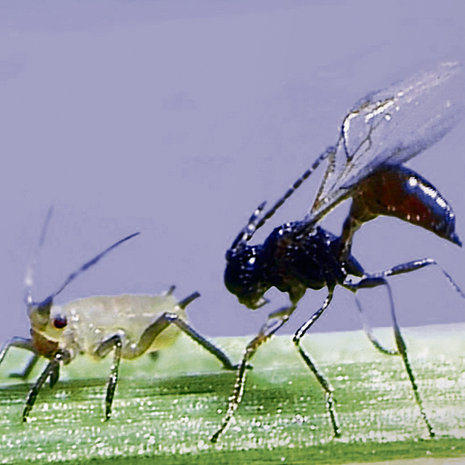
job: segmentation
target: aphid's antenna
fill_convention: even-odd
[[[48,211],[43,225],[38,244],[37,244],[35,249],[31,260],[27,268],[24,280],[25,291],[25,302],[28,307],[33,303],[32,294],[32,289],[34,280],[34,276],[35,268],[37,263],[39,250],[43,245],[48,227],[53,213],[53,206],[51,206]]]
[[[135,233],[131,234],[116,242],[87,262],[78,269],[70,274],[58,290],[47,297],[44,301],[39,304],[41,307],[51,303],[55,297],[61,293],[70,283],[82,273],[94,265],[107,254],[114,249],[123,243],[140,234],[140,231]]]
[[[237,249],[241,247],[251,239],[256,231],[262,227],[277,211],[311,175],[319,166],[324,161],[331,155],[334,155],[337,151],[337,146],[329,146],[324,152],[320,154],[310,167],[292,184],[281,198],[262,216],[261,215],[266,203],[264,202],[258,206],[251,216],[246,226],[239,234],[234,241],[228,252],[230,251],[234,253]]]

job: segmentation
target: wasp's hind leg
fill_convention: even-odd
[[[399,265],[383,272],[369,275],[362,279],[356,284],[343,285],[354,292],[361,289],[377,287],[382,285],[386,287],[389,298],[395,341],[398,353],[401,357],[411,385],[415,399],[426,427],[431,438],[435,437],[435,431],[425,411],[417,382],[408,357],[407,348],[405,341],[403,337],[397,320],[391,288],[385,277],[388,276],[410,272],[431,264],[437,263],[430,259],[424,259]],[[455,283],[451,281],[459,292],[462,292]],[[450,281],[451,277],[444,272]]]
[[[386,355],[401,355],[397,349],[390,349],[385,347],[378,339],[374,334],[373,330],[363,310],[360,300],[355,295],[355,300],[358,308],[361,321],[365,332],[369,340],[376,349],[382,353]]]

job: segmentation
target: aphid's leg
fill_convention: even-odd
[[[28,339],[17,337],[15,337],[6,343],[0,352],[0,364],[1,364],[7,353],[10,347],[16,347],[31,351],[33,355],[22,372],[20,373],[10,373],[8,377],[15,378],[19,378],[23,380],[27,379],[39,360],[40,360],[40,356],[36,352],[36,350],[30,339]],[[59,377],[59,366],[57,365],[56,369],[56,373],[50,376],[50,387],[53,387]]]
[[[34,404],[36,399],[39,392],[46,380],[50,377],[50,384],[54,385],[58,379],[59,371],[59,363],[66,363],[69,359],[69,354],[65,351],[58,351],[54,356],[47,365],[39,377],[30,390],[27,397],[25,407],[23,411],[22,420],[23,422],[27,421],[28,416]]]
[[[52,368],[49,379],[49,384],[50,388],[53,388],[59,379],[60,371],[60,365],[58,364]]]
[[[146,328],[137,344],[125,348],[125,355],[128,358],[134,358],[140,356],[148,350],[157,336],[165,330],[169,326],[173,324],[213,355],[222,363],[225,369],[234,370],[238,367],[233,364],[227,355],[218,347],[213,344],[197,332],[181,318],[177,314],[165,312],[150,325]],[[193,294],[181,302],[183,302],[195,295]]]
[[[364,313],[359,299],[355,295],[355,300],[357,305],[364,330],[368,338],[375,348],[382,353],[386,355],[400,355],[399,351],[395,349],[389,349],[383,346],[374,334],[372,329]]]
[[[151,352],[148,354],[152,361],[155,362],[159,359],[159,351],[153,351],[155,352]]]
[[[18,337],[14,337],[6,342],[0,351],[0,364],[2,363],[8,352],[11,347],[16,347],[31,351],[34,355],[30,360],[22,373],[13,373],[8,376],[16,378],[26,379],[36,364],[39,358],[33,345],[31,340],[29,339]]]
[[[119,367],[121,357],[122,343],[121,335],[113,335],[98,346],[95,353],[98,357],[104,358],[110,351],[114,350],[114,357],[107,385],[107,390],[105,400],[105,421],[109,420],[111,416],[111,412],[112,404],[118,379]]]
[[[235,412],[240,404],[244,390],[248,363],[257,350],[259,346],[265,342],[281,327],[285,324],[296,307],[294,303],[292,306],[282,308],[274,312],[269,315],[267,321],[260,330],[257,336],[248,343],[238,368],[233,393],[229,400],[228,409],[219,429],[211,436],[210,440],[216,444],[219,438],[226,430],[229,426]]]
[[[435,436],[435,432],[429,420],[425,410],[423,404],[415,377],[408,357],[406,344],[401,332],[400,327],[397,320],[391,288],[389,284],[383,276],[385,274],[388,276],[394,274],[399,274],[417,269],[419,267],[411,267],[414,262],[397,266],[397,272],[391,272],[393,269],[377,274],[368,276],[364,278],[356,284],[351,286],[351,290],[355,292],[359,289],[376,287],[382,285],[386,286],[388,292],[395,339],[396,344],[399,354],[402,358],[405,368],[411,384],[415,399],[431,439]]]
[[[0,351],[0,364],[2,363],[8,352],[11,347],[16,347],[31,351],[36,355],[36,351],[30,339],[23,338],[19,337],[13,337],[5,343],[2,347]]]
[[[9,376],[11,378],[18,378],[23,380],[27,379],[41,357],[35,353],[30,359],[25,367],[22,372],[18,373],[10,373]]]
[[[335,403],[333,396],[334,389],[326,378],[319,370],[307,352],[303,348],[300,343],[301,339],[309,329],[328,307],[333,297],[333,289],[330,288],[327,296],[321,308],[314,313],[309,320],[300,327],[294,335],[293,341],[308,368],[312,371],[321,387],[325,393],[326,401],[326,406],[329,413],[335,437],[340,437],[341,431],[334,405]]]

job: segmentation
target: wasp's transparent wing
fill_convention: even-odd
[[[359,102],[351,112],[345,117],[341,127],[337,150],[328,157],[328,166],[309,217],[311,221],[315,222],[350,194],[350,188],[382,164],[402,164],[442,138],[459,120],[463,116],[465,107],[465,81],[462,68],[457,62],[446,62],[439,65],[434,69],[416,75],[404,81],[395,84],[383,90],[371,93]]]

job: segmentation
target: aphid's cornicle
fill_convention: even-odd
[[[391,288],[387,281],[388,277],[407,273],[438,263],[429,258],[411,261],[378,273],[367,273],[351,254],[352,236],[362,224],[380,215],[390,215],[423,227],[460,246],[460,240],[455,232],[455,217],[451,207],[434,186],[412,170],[400,165],[439,140],[460,120],[465,108],[465,81],[459,63],[442,63],[436,68],[367,96],[344,118],[336,144],[327,148],[312,165],[266,213],[262,202],[226,253],[225,286],[247,307],[254,309],[268,303],[264,295],[271,286],[289,294],[290,304],[270,314],[258,334],[247,346],[237,373],[235,385],[226,414],[220,427],[210,439],[215,443],[228,427],[243,395],[247,364],[259,347],[287,322],[306,290],[327,287],[328,294],[322,306],[294,334],[293,341],[304,362],[317,379],[325,395],[327,408],[335,437],[341,435],[341,427],[337,417],[332,386],[300,343],[301,339],[329,306],[336,286],[340,285],[355,293],[360,289],[385,286],[388,292],[396,349],[387,349],[376,339],[364,318],[363,323],[369,339],[378,350],[387,355],[397,355],[402,358],[420,413],[431,438],[436,434],[425,411],[396,316]],[[274,229],[262,245],[248,245],[254,233],[265,224],[324,160],[329,163],[311,210],[302,221],[287,223]],[[316,225],[321,218],[347,198],[352,198],[352,208],[344,224],[341,236],[336,236]],[[442,273],[465,300],[465,295],[449,275],[441,268]]]
[[[42,386],[48,380],[52,388],[59,379],[59,370],[61,365],[70,363],[78,354],[86,354],[100,360],[113,352],[113,362],[108,380],[105,401],[105,420],[109,420],[118,377],[120,359],[133,359],[147,353],[153,353],[173,343],[179,333],[183,332],[202,346],[219,360],[225,369],[236,369],[226,354],[194,330],[185,320],[185,307],[201,295],[196,291],[179,302],[173,295],[174,285],[164,295],[138,295],[96,296],[79,299],[62,305],[54,305],[54,299],[72,281],[83,272],[95,264],[109,252],[140,233],[135,233],[118,241],[70,274],[59,289],[40,303],[35,303],[31,296],[32,278],[32,266],[28,271],[26,278],[26,301],[31,327],[31,339],[15,337],[6,343],[0,352],[0,365],[11,347],[18,347],[32,352],[33,356],[23,372],[14,376],[24,379],[28,377],[38,360],[43,357],[49,360],[45,368],[28,393],[22,419],[26,421]]]

